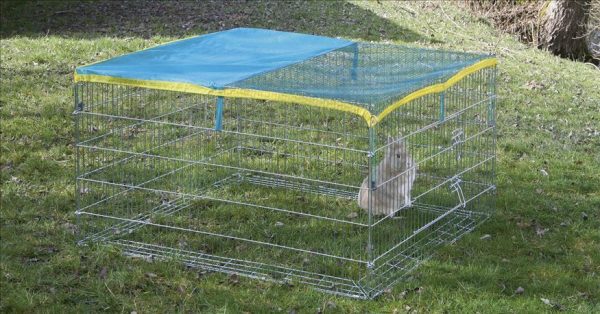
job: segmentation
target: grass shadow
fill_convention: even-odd
[[[432,40],[414,31],[400,26],[367,10],[345,1],[340,1],[338,5],[332,5],[326,1],[286,1],[262,0],[260,1],[203,1],[199,2],[183,1],[100,1],[77,2],[63,1],[5,1],[0,4],[2,15],[0,37],[4,39],[17,36],[40,37],[51,35],[80,38],[113,37],[137,37],[148,38],[156,36],[175,37],[184,37],[238,27],[255,27],[316,34],[325,36],[353,38],[372,41],[391,40],[408,42]]]

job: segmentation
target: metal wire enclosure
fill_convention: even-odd
[[[156,259],[177,259],[189,266],[277,282],[306,284],[327,292],[363,299],[374,298],[408,274],[443,245],[454,242],[489,217],[495,207],[495,67],[487,67],[468,74],[441,91],[424,94],[399,106],[371,125],[357,114],[319,106],[309,106],[292,102],[206,95],[99,82],[79,82],[74,86],[77,161],[76,170],[76,214],[81,236],[79,244],[99,242],[121,247],[125,254]],[[375,51],[357,60],[353,48],[244,81],[237,86],[257,89],[272,82],[291,88],[313,84],[339,91],[335,86],[356,79],[363,82],[377,81],[378,77],[360,66],[370,62],[385,67],[376,57],[397,58],[391,45],[361,47]],[[347,90],[361,96],[366,109],[379,112],[405,95],[392,92],[371,97],[355,87]],[[387,173],[379,166],[399,143],[412,163],[399,171]],[[306,67],[322,68],[326,64],[341,71],[322,75],[341,75],[337,81],[319,81],[319,77],[301,76]],[[409,203],[393,196],[384,204],[378,198],[381,192],[408,195]],[[426,85],[448,81],[449,75],[438,75]],[[361,194],[366,198],[367,209],[359,206]],[[413,176],[414,184],[405,184],[409,174]],[[387,65],[388,72],[395,71],[395,65]],[[284,93],[284,87],[270,89]]]

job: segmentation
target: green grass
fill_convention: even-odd
[[[486,22],[449,3],[342,2],[274,3],[163,2],[144,3],[1,2],[2,15],[0,54],[0,111],[1,125],[0,160],[2,192],[0,216],[0,312],[106,311],[111,312],[253,312],[346,312],[538,312],[560,310],[591,313],[600,311],[600,72],[587,65],[558,58],[526,46],[490,28]],[[392,291],[373,301],[358,301],[319,293],[302,286],[284,286],[245,279],[231,280],[225,275],[193,271],[173,262],[149,262],[123,257],[116,249],[101,247],[77,247],[74,233],[74,176],[72,71],[77,66],[186,36],[236,26],[257,26],[366,40],[402,42],[410,45],[494,53],[500,58],[498,87],[498,210],[494,217],[459,242],[445,248]],[[515,294],[517,287],[524,287],[524,294]],[[550,300],[555,306],[545,304],[541,298]],[[479,240],[486,233],[492,238]]]

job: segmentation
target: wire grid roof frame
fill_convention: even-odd
[[[375,124],[396,108],[421,96],[445,90],[467,75],[486,67],[495,66],[497,60],[489,55],[416,48],[398,45],[355,42],[346,40],[319,36],[252,28],[237,28],[172,42],[77,68],[75,72],[75,81],[100,82],[229,97],[263,99],[330,108],[354,113],[364,118],[370,127]]]

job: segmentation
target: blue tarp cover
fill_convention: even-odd
[[[116,84],[225,97],[258,99],[322,107],[351,112],[363,117],[369,126],[373,125],[397,108],[427,94],[442,92],[465,77],[488,67],[495,67],[497,61],[488,55],[418,48],[399,45],[364,43],[313,35],[249,28],[237,28],[176,41],[78,68],[75,72],[75,81]]]
[[[75,73],[86,75],[97,75],[131,79],[190,83],[211,88],[221,88],[243,79],[265,72],[270,71],[303,61],[322,54],[353,44],[351,41],[319,36],[252,28],[238,28],[204,35],[173,42],[121,56],[97,63],[77,68]]]

